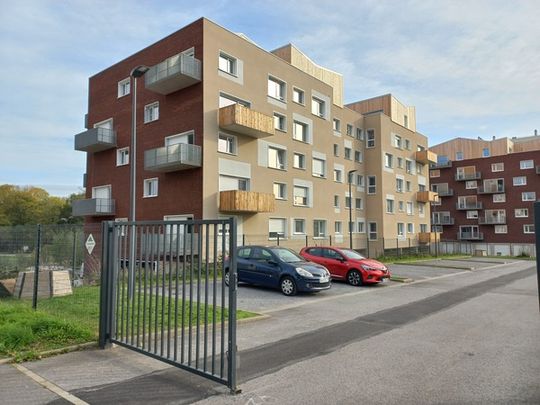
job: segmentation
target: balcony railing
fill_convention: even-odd
[[[421,202],[425,203],[432,202],[436,202],[438,201],[437,194],[436,192],[430,191],[418,191],[416,194],[416,198],[417,202]]]
[[[478,223],[482,225],[491,225],[506,224],[506,217],[504,216],[486,216],[484,217],[479,217],[478,219]]]
[[[455,178],[456,181],[463,181],[476,180],[481,179],[481,172],[474,172],[470,173],[456,173]]]
[[[435,163],[432,167],[433,169],[450,168],[452,167],[452,161],[449,160],[444,162],[439,162]]]
[[[147,89],[162,94],[167,95],[195,84],[201,81],[201,64],[199,60],[187,55],[181,53],[171,57],[156,65],[151,67],[145,74],[145,85]]]
[[[72,203],[72,216],[110,216],[115,214],[115,200],[107,198],[91,198],[93,199],[74,200]]]
[[[438,188],[437,193],[439,197],[453,196],[454,194],[454,190],[452,189],[442,189],[444,190],[439,189]]]
[[[225,191],[221,191],[219,197],[219,210],[223,212],[242,212],[249,213],[272,212],[275,210],[275,194],[237,190],[227,190]]]
[[[437,154],[428,150],[425,150],[421,151],[417,151],[415,155],[415,157],[416,161],[423,164],[436,163],[437,161]]]
[[[440,233],[434,232],[420,232],[418,235],[418,239],[419,243],[430,243],[435,242],[440,239]]]
[[[144,152],[144,164],[145,170],[161,172],[168,172],[191,169],[194,168],[201,167],[201,147],[197,145],[187,144],[182,143],[148,150]]]
[[[487,186],[479,186],[477,190],[478,195],[479,194],[489,194],[504,193],[505,189],[504,185],[491,185]]]
[[[481,232],[459,232],[457,235],[458,240],[483,240],[485,235]]]
[[[432,218],[432,224],[435,225],[454,225],[454,218],[450,217],[434,217],[436,218]]]
[[[469,203],[471,202],[465,203],[458,203],[460,202],[456,203],[456,209],[459,210],[470,210],[483,209],[483,203],[481,202]]]
[[[74,149],[79,151],[92,152],[98,152],[116,147],[116,131],[111,129],[96,127],[98,128],[93,128],[75,135],[74,144]]]
[[[274,135],[274,126],[273,117],[267,115],[253,110],[240,104],[233,104],[219,109],[219,126],[224,129],[250,136],[254,138],[260,138]]]

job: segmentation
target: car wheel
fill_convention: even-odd
[[[294,280],[290,277],[287,276],[283,278],[282,279],[280,283],[280,289],[283,294],[287,296],[292,296],[296,294],[297,290]]]
[[[347,280],[349,284],[355,286],[359,286],[363,284],[363,281],[362,276],[360,272],[356,270],[350,270],[348,274],[347,275]]]
[[[229,286],[229,272],[227,268],[225,271],[224,277],[224,281],[226,286]]]

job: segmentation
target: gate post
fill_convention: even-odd
[[[238,280],[237,273],[237,256],[236,252],[237,242],[237,235],[236,231],[237,227],[237,221],[236,217],[231,217],[229,220],[230,227],[229,234],[231,235],[229,241],[230,263],[229,276],[230,274],[229,291],[229,304],[228,335],[228,384],[231,394],[236,394],[241,391],[237,388],[237,362],[236,331],[237,289]]]
[[[113,282],[114,278],[113,259],[113,223],[110,221],[104,221],[102,224],[102,233],[101,241],[102,245],[101,266],[100,289],[100,312],[99,335],[99,347],[104,350],[111,342],[111,335],[113,303]]]

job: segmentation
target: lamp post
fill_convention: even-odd
[[[136,171],[137,155],[136,122],[137,92],[137,78],[142,77],[150,68],[144,65],[139,65],[132,70],[130,74],[131,84],[132,105],[131,118],[131,141],[129,157],[130,157],[130,202],[129,221],[132,221],[130,236],[130,242],[128,284],[128,295],[130,299],[133,297],[135,276],[134,278],[135,263],[136,231],[136,227],[134,223],[136,220]]]
[[[350,248],[351,250],[353,245],[352,238],[352,189],[351,185],[352,183],[351,179],[353,173],[357,172],[356,168],[355,170],[351,170],[347,172],[349,191],[349,242]]]

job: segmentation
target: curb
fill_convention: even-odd
[[[391,276],[390,279],[392,281],[402,283],[412,283],[414,280],[410,278],[397,276]]]

